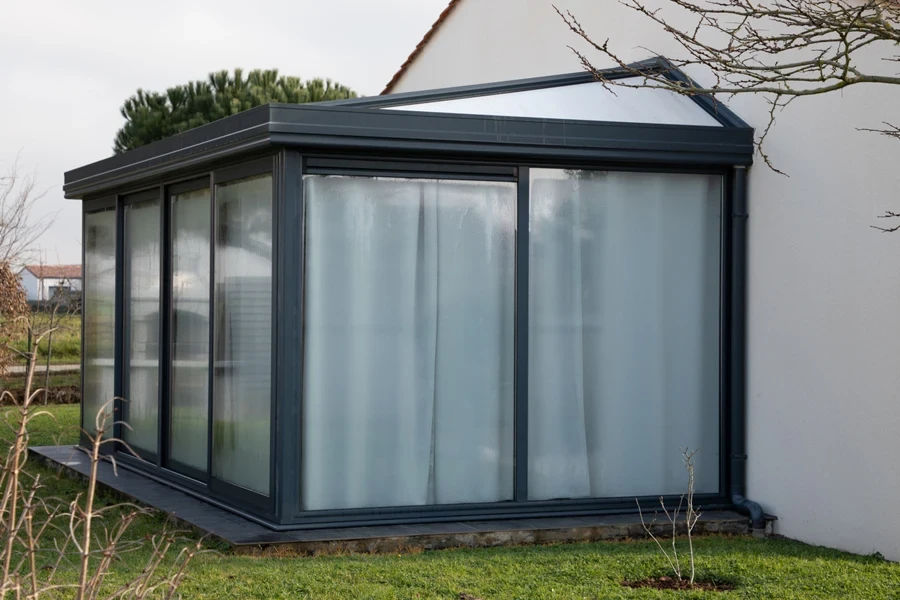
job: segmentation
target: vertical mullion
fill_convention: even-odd
[[[729,357],[728,382],[729,434],[728,454],[729,458],[729,491],[732,499],[745,497],[747,473],[746,422],[746,335],[747,259],[746,252],[747,234],[747,168],[739,166],[734,168],[732,181],[730,209],[722,218],[730,221],[730,236],[729,245],[730,255],[729,268],[730,304],[729,345],[727,350]]]
[[[81,304],[80,309],[81,313],[80,334],[80,368],[79,375],[82,400],[79,407],[81,431],[79,437],[79,443],[82,447],[88,445],[84,431],[90,431],[85,420],[85,400],[84,395],[86,366],[85,339],[86,305],[87,307],[88,288],[87,283],[91,274],[87,273],[86,248],[88,239],[87,230],[87,220],[88,214],[82,202],[82,221],[81,232],[82,248],[81,252],[82,276]],[[116,338],[114,329],[114,340]]]
[[[514,498],[516,502],[525,502],[528,498],[528,348],[529,252],[530,176],[528,167],[518,167],[517,199],[516,256],[515,273],[516,288],[515,311],[515,373],[514,446],[515,483]]]
[[[731,310],[731,256],[732,204],[734,174],[730,173],[722,176],[722,191],[720,203],[720,250],[719,283],[720,289],[719,324],[719,488],[721,495],[727,495],[730,482],[730,451],[731,438],[728,425],[731,417],[731,394],[730,390],[731,372],[730,352],[732,315]]]
[[[125,252],[125,208],[123,196],[116,196],[116,244],[115,321],[115,358],[113,418],[116,423],[113,427],[113,434],[116,439],[123,440],[123,422],[125,418],[124,410],[125,406],[124,398],[127,384],[127,350],[129,334],[125,326],[126,279]]]
[[[302,239],[302,158],[297,151],[285,150],[279,157],[280,171],[277,178],[280,183],[279,194],[276,198],[278,208],[276,224],[277,244],[275,283],[278,301],[275,311],[279,323],[275,330],[278,373],[275,380],[276,408],[272,419],[277,423],[275,453],[278,507],[278,513],[282,522],[293,520],[300,507],[300,429],[302,385]]]
[[[210,277],[209,287],[208,368],[208,409],[207,466],[207,478],[211,485],[213,478],[213,459],[214,407],[215,357],[214,337],[215,329],[215,291],[216,281],[215,272],[216,250],[216,184],[214,174],[210,173],[210,228],[209,233],[210,241],[209,267]]]
[[[276,466],[280,464],[281,455],[279,445],[280,438],[279,405],[282,398],[280,391],[280,379],[286,375],[284,365],[280,364],[284,357],[280,351],[281,341],[286,335],[281,329],[283,304],[281,296],[284,292],[283,280],[280,276],[282,271],[283,238],[281,225],[284,218],[283,207],[283,197],[285,169],[285,151],[274,156],[273,167],[271,203],[272,219],[272,261],[271,286],[270,375],[269,470],[269,497],[273,502],[276,517],[281,519],[281,496],[283,487]]]
[[[168,434],[170,386],[170,351],[169,346],[171,322],[170,305],[170,282],[169,271],[170,245],[168,209],[165,186],[160,186],[160,228],[159,232],[160,242],[159,297],[159,315],[158,374],[158,406],[157,467],[163,467],[163,454],[168,455]]]

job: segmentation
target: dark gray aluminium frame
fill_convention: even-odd
[[[590,82],[585,73],[505,83],[313,105],[266,105],[66,173],[66,197],[83,199],[85,213],[100,207],[118,207],[117,276],[116,394],[121,395],[123,387],[123,264],[122,209],[125,194],[153,189],[163,200],[162,306],[169,326],[161,326],[161,390],[169,389],[171,361],[171,234],[168,204],[173,191],[208,184],[214,220],[215,184],[267,171],[273,174],[273,311],[271,489],[267,499],[210,478],[166,462],[168,393],[162,391],[160,407],[160,449],[153,464],[119,454],[123,465],[276,529],[288,529],[467,519],[591,514],[634,511],[634,497],[527,502],[528,174],[532,167],[684,172],[718,174],[724,177],[723,217],[721,246],[720,409],[720,491],[697,498],[708,508],[736,507],[753,512],[735,499],[744,491],[744,289],[746,169],[753,161],[753,130],[726,108],[705,98],[693,99],[722,125],[713,127],[578,121],[379,110],[386,106]],[[305,512],[300,511],[301,423],[304,270],[303,175],[310,173],[517,181],[518,185],[516,251],[515,500],[488,504],[393,507]],[[663,69],[666,63],[656,60],[644,63],[647,69]],[[210,240],[214,262],[215,224],[213,219]],[[214,352],[210,325],[210,362]]]

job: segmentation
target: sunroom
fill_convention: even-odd
[[[746,176],[753,152],[753,130],[721,104],[657,90],[617,89],[615,95],[585,73],[321,104],[264,106],[66,173],[65,195],[82,200],[84,233],[83,428],[89,432],[107,401],[128,425],[115,427],[117,464],[274,529],[604,513],[634,510],[636,500],[677,499],[687,487],[680,447],[697,448],[696,497],[705,507],[744,508],[744,312]],[[650,61],[645,69],[667,69],[662,61]]]

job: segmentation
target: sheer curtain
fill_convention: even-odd
[[[307,176],[305,180],[306,264],[302,453],[303,459],[302,498],[306,510],[498,501],[513,498],[514,265],[515,185],[504,183]]]
[[[683,493],[686,483],[679,447],[701,448],[697,458],[697,492],[715,492],[718,486],[719,269],[721,180],[720,176],[548,170],[532,170],[530,239],[529,416],[529,499],[616,497]]]

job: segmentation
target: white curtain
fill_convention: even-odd
[[[309,176],[305,178],[306,262],[303,419],[302,424],[302,499],[306,510],[500,501],[513,498],[514,263],[515,186],[503,183]]]
[[[529,498],[625,497],[684,493],[687,482],[679,447],[697,448],[697,492],[715,492],[718,487],[719,270],[721,178],[717,176],[548,170],[532,170],[530,239],[529,402]]]

